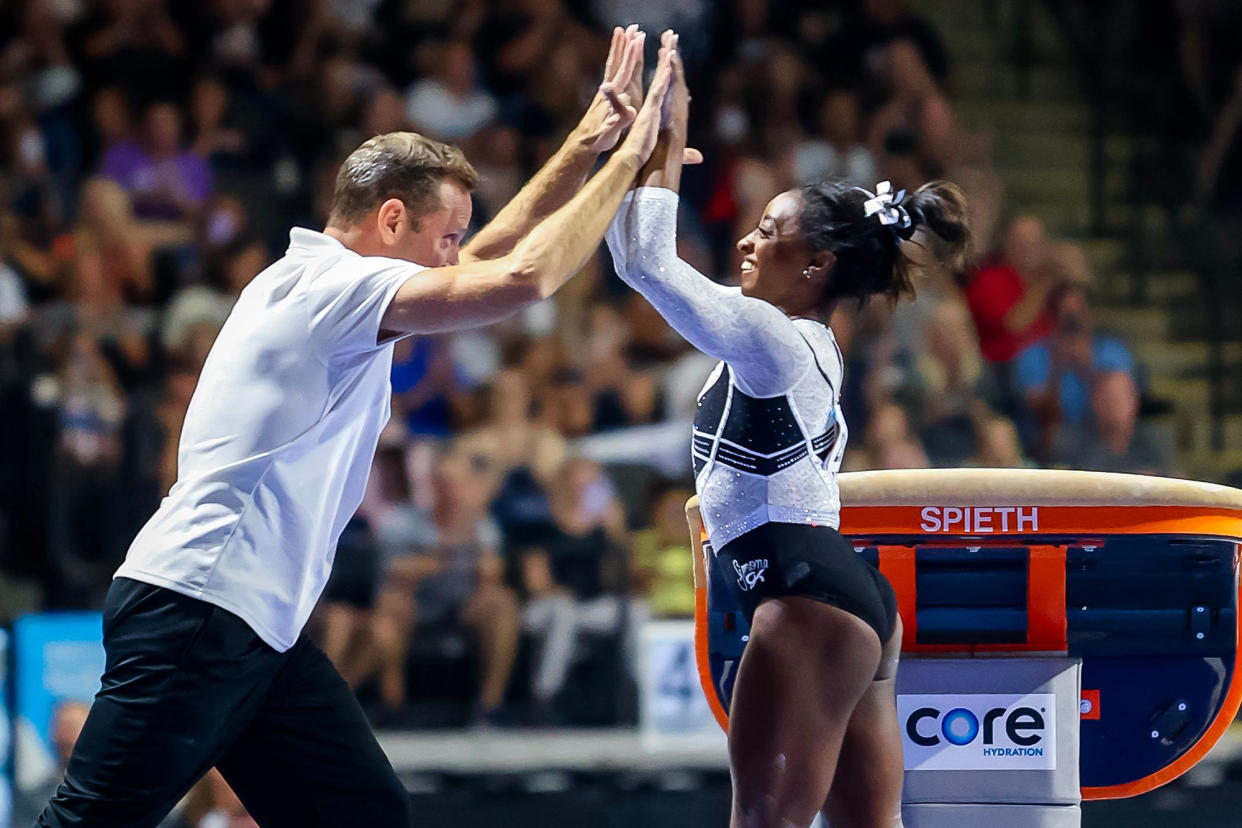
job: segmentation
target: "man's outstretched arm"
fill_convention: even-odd
[[[507,255],[494,259],[420,271],[402,284],[383,316],[382,329],[393,334],[438,332],[490,324],[554,293],[592,256],[636,174],[650,156],[657,139],[663,104],[672,80],[671,51],[662,48],[656,74],[628,136],[606,165],[570,201],[538,224]],[[605,83],[602,93],[624,110],[614,88]]]
[[[634,79],[641,78],[645,35],[634,26],[625,29],[615,28],[605,68],[603,84],[582,119],[555,154],[504,208],[468,242],[461,252],[461,261],[466,262],[500,258],[512,252],[516,244],[542,220],[561,207],[579,190],[600,154],[614,147],[628,122],[623,111],[618,111],[614,101],[637,107],[639,96],[630,97]],[[602,90],[606,87],[616,90],[617,97],[611,100]]]

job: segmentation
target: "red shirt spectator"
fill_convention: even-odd
[[[1032,324],[1025,329],[1017,332],[1010,330],[1006,323],[1008,313],[1022,301],[1027,292],[1027,287],[1018,271],[1012,266],[1002,261],[998,261],[992,265],[981,267],[966,288],[966,298],[977,329],[982,353],[989,362],[1008,362],[1022,349],[1048,335],[1052,328],[1052,319],[1046,310],[1041,311]]]
[[[1053,289],[1062,279],[1058,269],[1043,266],[1052,252],[1043,223],[1033,216],[1017,216],[1008,226],[1000,252],[982,262],[966,287],[966,298],[977,329],[981,352],[989,362],[1008,362],[1023,348],[1050,333],[1052,322],[1047,300]]]

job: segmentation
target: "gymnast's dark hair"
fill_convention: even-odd
[[[875,294],[884,295],[895,301],[904,295],[914,296],[912,277],[913,264],[902,251],[901,242],[922,230],[935,257],[955,272],[964,268],[970,237],[964,195],[956,185],[946,181],[933,181],[925,184],[899,203],[911,220],[907,228],[882,223],[876,215],[867,216],[865,204],[871,197],[870,193],[840,180],[827,180],[803,186],[804,208],[800,218],[800,231],[805,242],[811,251],[829,250],[836,256],[822,304],[852,298],[864,305]]]

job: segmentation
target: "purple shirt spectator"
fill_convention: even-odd
[[[118,182],[132,198],[135,215],[140,219],[177,221],[189,219],[211,194],[212,180],[207,161],[190,151],[183,141],[181,112],[175,105],[167,102],[156,102],[148,107],[144,114],[143,133],[139,141],[123,141],[110,148],[103,157],[101,174]]]
[[[206,201],[212,190],[211,172],[205,160],[185,150],[168,157],[157,159],[136,142],[126,141],[114,146],[106,153],[101,166],[101,174],[118,182],[131,196],[137,218],[152,220],[178,220],[186,218],[187,208],[196,207]]]

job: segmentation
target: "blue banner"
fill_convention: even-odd
[[[24,616],[14,623],[12,643],[15,652],[14,667],[14,711],[16,741],[14,753],[14,776],[19,790],[29,790],[46,784],[50,777],[59,775],[57,759],[50,736],[50,727],[57,705],[68,702],[83,702],[89,705],[98,690],[104,667],[101,614],[94,612],[66,612]]]

